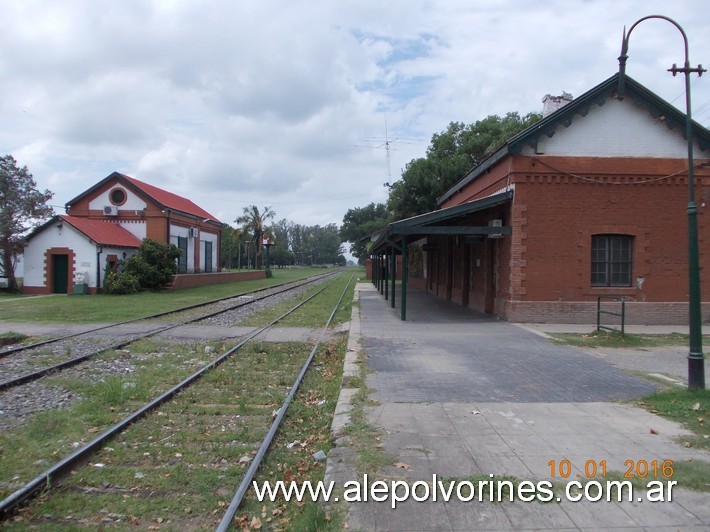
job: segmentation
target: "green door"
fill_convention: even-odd
[[[183,274],[187,273],[187,268],[188,260],[187,262],[188,243],[188,239],[184,237],[178,237],[178,247],[182,253],[178,259],[178,273]]]
[[[205,241],[205,249],[204,253],[205,265],[204,271],[207,273],[211,273],[213,271],[212,266],[212,241]]]
[[[68,290],[68,255],[64,254],[65,255],[52,255],[53,281],[53,293],[59,293],[66,294]]]

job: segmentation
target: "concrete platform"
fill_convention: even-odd
[[[506,475],[517,481],[555,481],[558,487],[553,502],[504,502],[443,500],[420,502],[409,500],[391,508],[391,500],[349,503],[348,527],[357,530],[607,530],[710,530],[709,494],[686,491],[681,484],[672,489],[672,502],[649,502],[642,491],[634,491],[632,502],[573,502],[564,495],[564,486],[571,480],[585,481],[585,469],[605,462],[608,472],[625,472],[627,460],[653,462],[710,461],[710,454],[683,446],[684,428],[621,400],[639,398],[656,388],[653,384],[622,371],[603,358],[575,348],[556,346],[529,330],[483,316],[416,291],[408,292],[408,319],[405,323],[370,283],[356,285],[359,304],[353,306],[349,359],[359,350],[365,355],[370,372],[366,379],[376,405],[367,410],[368,421],[383,432],[379,445],[395,464],[380,473],[378,480],[433,483],[433,476],[446,481]],[[363,479],[353,466],[353,455],[344,439],[329,455],[327,478],[341,486],[346,482]],[[352,394],[344,390],[337,411],[348,412],[347,403]],[[560,476],[559,463],[569,460],[569,478]],[[654,480],[666,481],[660,474]]]

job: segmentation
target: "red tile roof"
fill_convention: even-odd
[[[101,220],[65,215],[60,215],[61,219],[79,231],[98,244],[102,245],[120,247],[138,248],[142,242],[127,230],[118,224]]]
[[[212,222],[221,223],[218,219],[191,201],[185,198],[146,183],[124,174],[119,174],[129,182],[159,203],[168,208],[195,216]]]

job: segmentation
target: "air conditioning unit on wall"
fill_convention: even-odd
[[[117,206],[113,205],[107,205],[103,207],[103,212],[105,216],[117,216],[118,214],[118,210]]]

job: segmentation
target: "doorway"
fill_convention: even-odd
[[[53,293],[64,294],[68,293],[68,255],[64,254],[54,254],[52,257],[52,289]]]

